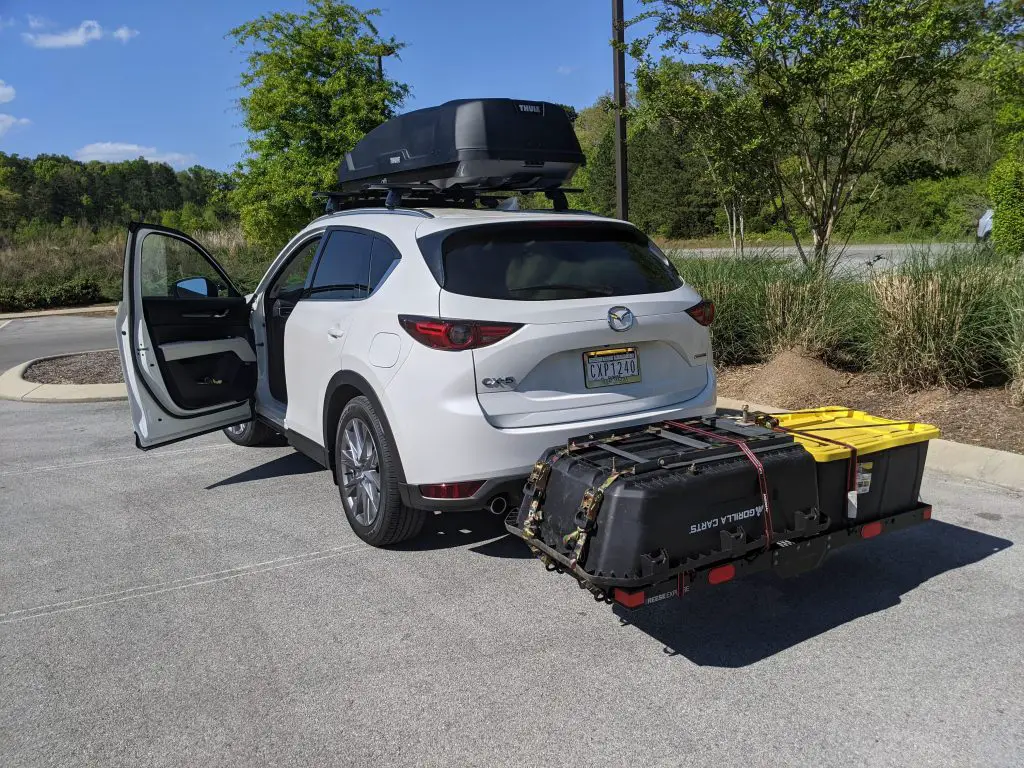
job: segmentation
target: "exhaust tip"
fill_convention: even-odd
[[[507,511],[509,507],[508,497],[504,494],[500,494],[491,498],[487,505],[487,508],[490,513],[496,515],[504,515]]]

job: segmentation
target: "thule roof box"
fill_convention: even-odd
[[[339,167],[338,176],[341,194],[354,196],[392,188],[471,201],[479,192],[555,190],[567,183],[585,159],[565,109],[553,103],[507,99],[471,99],[454,101],[398,116],[371,130],[345,157]]]

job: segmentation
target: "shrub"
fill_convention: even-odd
[[[885,237],[901,233],[924,238],[936,237],[956,241],[970,237],[976,230],[977,220],[987,207],[984,178],[973,173],[940,178],[918,179],[900,185],[883,187],[876,200],[867,207],[857,220],[857,234],[861,236],[870,235]]]
[[[798,347],[831,363],[854,368],[860,367],[868,347],[872,324],[869,292],[864,284],[848,278],[832,278],[775,257],[770,250],[744,257],[677,258],[676,262],[684,279],[716,304],[716,320],[711,332],[716,360],[723,365],[762,362],[778,351]]]
[[[0,287],[0,311],[12,312],[59,307],[78,306],[98,303],[104,298],[98,284],[89,279],[79,278],[50,285],[24,285],[14,288]]]
[[[65,227],[28,223],[9,247],[0,249],[0,291],[7,305],[25,309],[60,306],[66,295],[66,306],[105,300],[115,301],[120,299],[126,232],[122,227],[93,228],[78,225]],[[252,291],[276,253],[247,244],[237,226],[197,232],[195,236],[223,266],[234,283],[244,292]],[[93,285],[100,292],[96,298],[74,298],[90,296],[86,288],[77,293],[68,285]],[[23,240],[24,233],[31,233],[33,239]]]
[[[1004,365],[1011,380],[1011,399],[1014,404],[1024,406],[1024,268],[1018,268],[1004,295],[1006,319],[1006,330],[1001,339],[1001,348]]]
[[[870,366],[885,377],[891,385],[915,387],[939,385],[957,388],[984,382],[1005,374],[1000,346],[1006,327],[1006,295],[1010,282],[1010,269],[987,249],[977,247],[959,247],[935,256],[927,250],[917,250],[896,269],[876,274],[869,283],[876,308],[877,325],[873,338]]]
[[[1019,256],[1024,254],[1024,160],[1011,154],[1003,158],[994,166],[990,179],[990,194],[994,205],[993,240],[998,249],[1005,253]]]
[[[770,356],[773,345],[767,334],[767,293],[769,284],[789,274],[790,269],[785,261],[757,255],[745,257],[676,257],[675,261],[682,277],[704,297],[715,302],[716,308],[716,319],[712,329],[712,336],[715,358],[718,363],[724,365],[759,362]]]

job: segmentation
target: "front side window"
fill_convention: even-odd
[[[540,223],[478,227],[452,233],[441,244],[443,288],[453,293],[491,299],[533,301],[622,296],[672,291],[682,285],[680,278],[666,258],[638,231],[629,228],[590,224]]]
[[[269,292],[270,298],[279,298],[297,300],[305,285],[321,240],[319,235],[301,245],[278,276]]]
[[[323,248],[308,294],[309,298],[321,300],[350,300],[364,298],[369,292],[370,254],[373,237],[365,233],[343,230],[336,230],[329,233],[328,238]]]
[[[211,298],[238,297],[237,293],[201,252],[184,240],[161,232],[151,232],[146,234],[142,243],[140,261],[142,297],[184,298]]]

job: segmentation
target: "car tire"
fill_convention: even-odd
[[[360,539],[375,547],[383,547],[413,538],[421,532],[427,514],[403,505],[399,488],[400,471],[398,453],[373,406],[365,396],[354,397],[345,407],[338,422],[335,439],[335,475],[343,508],[353,530]]]
[[[246,447],[253,447],[277,445],[285,444],[284,438],[279,434],[261,422],[255,420],[224,428],[223,432],[229,440],[238,445]]]

